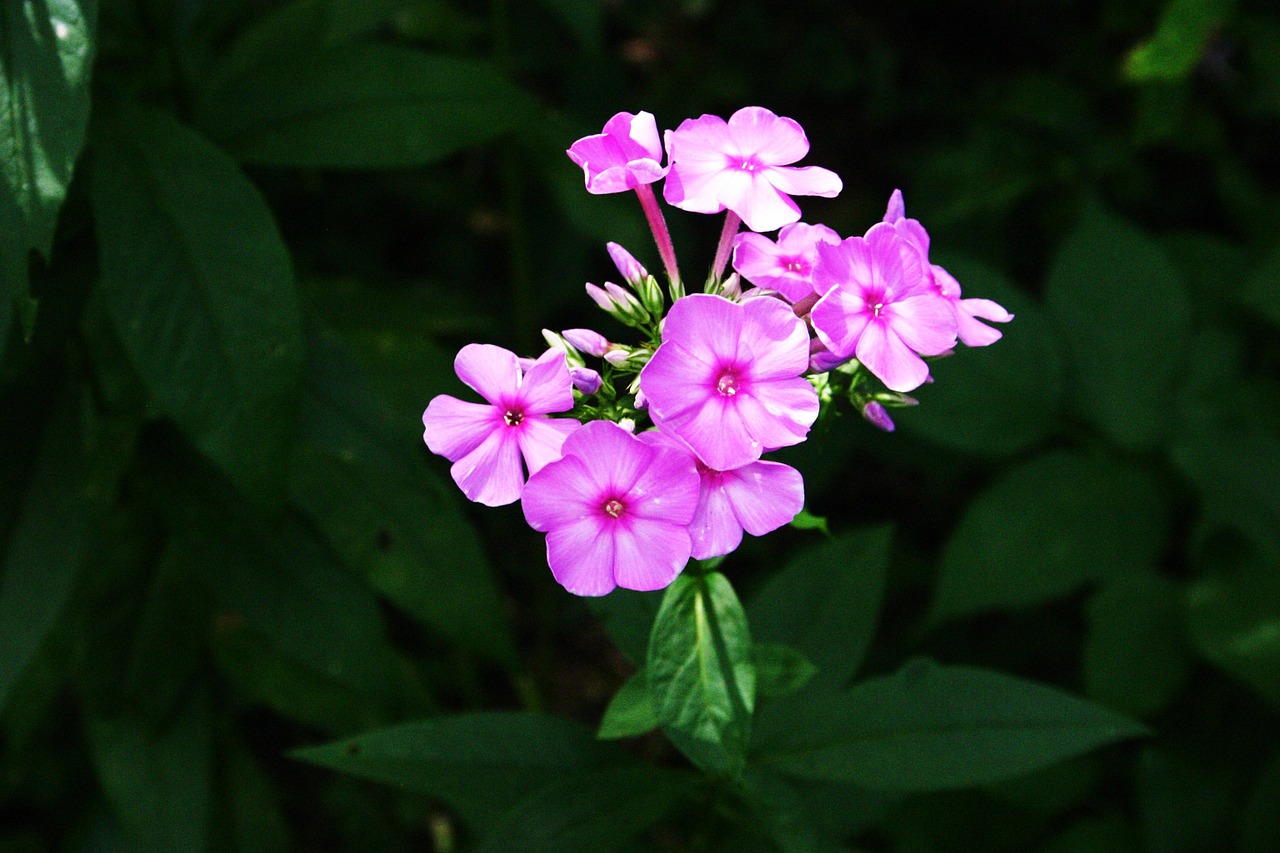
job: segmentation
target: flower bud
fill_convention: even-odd
[[[567,366],[571,368],[584,366],[585,362],[580,352],[568,341],[562,336],[548,329],[542,329],[541,333],[549,348],[559,350],[565,353]]]
[[[617,285],[607,281],[603,288],[590,283],[585,284],[587,293],[597,305],[624,324],[635,327],[643,326],[649,320],[649,314],[636,298],[636,297]]]
[[[606,247],[609,254],[624,281],[632,287],[639,290],[640,283],[650,276],[645,269],[625,248],[614,242],[609,242]]]
[[[569,373],[575,388],[585,394],[589,395],[597,393],[601,388],[603,384],[600,374],[594,370],[583,366],[574,366],[569,368]]]
[[[614,346],[600,333],[587,329],[569,329],[561,332],[561,336],[578,350],[583,353],[594,357],[601,358]]]
[[[876,400],[870,400],[863,405],[861,412],[863,417],[873,425],[886,432],[893,432],[896,427],[884,406]]]

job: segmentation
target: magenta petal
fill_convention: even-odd
[[[839,194],[842,189],[842,180],[832,171],[821,167],[810,166],[808,167],[778,167],[768,171],[768,179],[778,190],[791,195],[817,196],[830,198]]]
[[[581,428],[582,424],[575,419],[567,418],[555,419],[533,416],[525,419],[515,431],[518,437],[519,448],[531,476],[549,464],[562,458],[562,445],[569,435]]]
[[[739,172],[727,172],[719,191],[720,198],[725,206],[740,216],[749,229],[759,232],[772,231],[799,220],[801,213],[798,205],[787,195],[776,188],[771,181],[775,170],[769,170],[768,174]]]
[[[972,298],[959,300],[955,304],[958,327],[958,335],[961,341],[971,347],[986,346],[1002,338],[1002,332],[978,321],[979,318],[994,322],[1009,322],[1014,316],[998,304],[990,300]]]
[[[751,352],[750,374],[753,382],[777,378],[789,378],[798,376],[805,371],[808,362],[810,338],[804,322],[799,319],[788,305],[776,299],[757,299],[744,302],[746,341]]]
[[[709,467],[719,470],[731,469],[758,459],[764,448],[750,433],[735,404],[717,396],[707,399],[703,405],[687,411],[677,418],[655,420],[659,427],[685,441]]]
[[[692,294],[677,301],[672,307],[664,323],[662,340],[677,342],[684,356],[691,357],[712,368],[738,359],[738,341],[742,336],[745,316],[740,306],[722,297],[706,294]]]
[[[736,414],[747,434],[751,436],[755,443],[767,450],[798,444],[804,440],[819,411],[820,404],[816,390],[807,380],[798,377],[755,384],[750,395],[740,396],[736,406]],[[708,464],[720,470],[728,470],[745,463],[716,465],[704,457]],[[759,458],[758,451],[751,458]]]
[[[857,290],[840,287],[829,290],[816,304],[809,314],[816,334],[823,345],[838,359],[846,359],[852,355],[870,320],[871,314]]]
[[[650,591],[665,588],[676,578],[687,563],[691,552],[691,541],[685,525],[639,518],[627,524],[618,524],[614,530],[614,579],[619,587],[640,591]],[[696,489],[693,494],[696,503]]]
[[[501,413],[490,405],[466,402],[447,395],[439,395],[431,400],[423,416],[424,440],[431,451],[453,462],[475,450],[492,431],[502,426]]]
[[[796,469],[780,463],[760,461],[723,474],[723,488],[732,506],[736,519],[746,531],[755,536],[761,536],[787,524],[803,509],[804,499],[803,477]]]
[[[568,411],[573,408],[572,381],[568,370],[565,354],[562,350],[550,349],[543,353],[524,375],[520,387],[520,400],[524,414],[544,414]]]
[[[628,491],[628,515],[641,519],[670,523],[679,526],[687,525],[692,517],[697,506],[699,478],[693,456],[687,451],[656,446],[649,463]]]
[[[870,322],[866,327],[856,346],[856,357],[892,391],[907,392],[920,386],[928,377],[928,365],[913,351],[883,322]]]
[[[865,240],[859,237],[850,237],[836,244],[820,242],[815,253],[817,258],[813,276],[815,292],[823,294],[840,285],[857,284],[869,287],[873,280],[871,253]]]
[[[509,504],[519,499],[523,490],[524,480],[517,441],[511,431],[506,429],[497,429],[490,432],[476,449],[456,461],[451,468],[451,476],[469,500],[489,506],[499,506]]]
[[[603,531],[598,518],[590,517],[551,530],[547,535],[547,560],[554,577],[567,591],[580,596],[603,596],[617,587],[614,579],[615,545],[614,537]]]
[[[883,315],[891,328],[910,348],[922,355],[938,355],[954,347],[956,336],[956,314],[947,300],[933,293],[929,293],[895,302],[885,307]]]
[[[692,539],[692,556],[697,559],[707,559],[732,553],[741,543],[743,530],[735,515],[720,472],[711,472],[703,475],[701,495],[696,513],[688,528]]]
[[[509,350],[489,344],[468,344],[459,351],[455,359],[455,372],[462,381],[495,406],[504,406],[516,398],[521,374],[517,357]]]
[[[891,195],[882,221],[890,223],[895,223],[905,217],[905,208],[903,196],[900,189],[895,189]]]
[[[809,144],[801,126],[792,119],[778,116],[770,110],[760,107],[744,107],[735,112],[728,121],[729,137],[742,155],[755,155],[761,162],[771,165],[787,165],[802,158],[809,152]]]
[[[567,456],[545,466],[530,477],[524,489],[522,507],[526,520],[533,529],[543,532],[578,521],[582,518],[596,515],[602,492],[593,479],[587,463],[579,457]]]

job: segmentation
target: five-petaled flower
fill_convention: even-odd
[[[558,458],[565,438],[582,426],[576,419],[548,419],[547,414],[568,411],[574,404],[571,379],[563,350],[548,350],[526,371],[522,371],[516,355],[506,349],[486,344],[467,344],[457,355],[454,366],[458,377],[486,400],[486,404],[471,403],[443,394],[432,399],[423,415],[424,439],[430,450],[454,462],[450,474],[468,499],[490,506],[506,505],[520,499],[524,483],[521,456],[531,475]]]
[[[734,244],[733,268],[746,280],[757,287],[775,291],[795,303],[815,293],[812,278],[817,256],[818,243],[839,243],[841,239],[837,232],[826,226],[796,222],[781,228],[776,243],[760,233],[748,232],[738,234]]]
[[[578,140],[566,151],[571,160],[583,169],[587,191],[594,194],[607,194],[621,192],[661,180],[668,170],[661,165],[662,147],[654,116],[650,113],[643,111],[637,114],[622,112],[616,114],[607,122],[601,134],[591,135]]]

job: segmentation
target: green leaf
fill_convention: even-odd
[[[1141,754],[1135,776],[1135,786],[1146,850],[1173,853],[1195,853],[1232,849],[1222,843],[1232,830],[1231,823],[1238,809],[1234,788],[1234,768],[1229,769],[1207,756],[1180,753],[1149,746]]]
[[[1147,473],[1110,459],[1058,451],[1036,458],[1008,472],[974,499],[946,546],[932,612],[937,619],[994,609],[1028,607],[1070,593],[1081,585],[1155,567],[1170,523],[1164,490]]]
[[[1089,628],[1084,647],[1083,671],[1086,695],[1099,703],[1135,717],[1145,717],[1162,709],[1185,684],[1189,671],[1189,660],[1182,641],[1180,589],[1171,581],[1158,575],[1140,573],[1115,579],[1096,594],[1088,605]]]
[[[313,519],[329,544],[391,601],[446,638],[505,665],[514,667],[517,657],[499,596],[473,528],[458,508],[451,484],[444,484],[423,460],[419,423],[395,424],[357,365],[335,336],[321,336],[312,341],[299,430],[299,445],[294,455],[290,480],[292,500]]]
[[[803,509],[790,521],[790,526],[796,529],[805,530],[818,530],[827,536],[831,535],[826,518],[811,514],[807,509]]]
[[[630,661],[642,666],[646,660],[649,640],[663,597],[653,592],[640,592],[619,588],[605,596],[587,599],[586,604],[595,615],[618,648]]]
[[[813,679],[818,670],[806,657],[793,647],[781,644],[765,643],[753,643],[751,650],[752,664],[756,672],[757,692],[760,698],[775,698],[789,695],[801,689]]]
[[[208,699],[201,692],[191,695],[181,712],[161,727],[155,729],[129,717],[88,719],[86,732],[100,783],[122,825],[140,849],[160,853],[198,853],[208,848],[211,792],[212,722]]]
[[[695,778],[690,774],[644,764],[627,764],[588,772],[570,772],[533,792],[508,812],[486,833],[476,849],[478,853],[557,853],[561,851],[616,850],[619,845],[660,820],[687,792]]]
[[[1170,0],[1165,7],[1155,34],[1147,41],[1136,47],[1127,58],[1124,69],[1125,76],[1131,81],[1178,81],[1187,79],[1199,64],[1215,34],[1234,13],[1235,0]]]
[[[944,446],[979,455],[1009,455],[1043,442],[1055,430],[1064,395],[1064,365],[1057,336],[1040,306],[1013,285],[1000,272],[979,263],[955,259],[946,261],[945,266],[962,284],[964,296],[993,299],[1016,316],[1008,324],[990,324],[1004,333],[1000,341],[983,348],[962,348],[955,356],[931,362],[930,371],[937,381],[918,392],[922,404],[893,412],[902,428]]]
[[[290,831],[280,807],[278,793],[272,786],[272,781],[258,764],[248,747],[230,732],[219,731],[215,751],[215,769],[219,799],[224,808],[214,826],[215,832],[227,841],[222,849],[268,853],[284,853],[296,847],[290,845]]]
[[[1280,752],[1275,752],[1267,762],[1244,804],[1238,853],[1266,853],[1280,848],[1280,822],[1274,818],[1280,811]]]
[[[49,259],[56,222],[84,139],[90,108],[89,80],[94,50],[96,0],[11,0],[0,10],[0,173],[4,174],[0,190],[0,254],[6,258],[0,276],[4,284],[0,297],[13,297],[25,291],[26,252],[33,248]]]
[[[542,6],[558,18],[573,35],[581,48],[586,51],[597,52],[603,47],[605,6],[596,0],[539,0]]]
[[[228,157],[165,113],[136,109],[121,113],[100,140],[92,176],[92,195],[102,267],[102,294],[128,354],[161,413],[170,415],[246,494],[265,507],[279,503],[301,378],[303,350],[300,315],[288,255],[264,200]]]
[[[1160,245],[1121,220],[1093,205],[1087,207],[1077,228],[1058,251],[1045,288],[1046,305],[1059,330],[1065,348],[1073,390],[1071,398],[1079,404],[1082,414],[1117,443],[1129,448],[1152,446],[1163,438],[1171,410],[1175,382],[1182,373],[1190,329],[1190,305],[1179,272]]]
[[[792,646],[818,669],[813,683],[831,688],[843,685],[858,670],[874,635],[888,566],[892,528],[884,526],[850,532],[800,552],[751,599],[748,613],[754,633],[760,640]]]
[[[349,44],[308,50],[265,66],[252,68],[216,89],[204,91],[196,106],[196,123],[238,158],[255,163],[310,167],[382,168],[423,165],[501,136],[531,115],[535,102],[485,62],[430,54],[404,47],[376,44]]]
[[[0,708],[2,710],[16,681],[44,643],[68,599],[84,554],[88,509],[85,493],[78,394],[66,390],[50,416],[22,507],[3,554],[3,573],[0,577]]]
[[[793,781],[757,770],[747,773],[739,793],[748,809],[753,823],[785,853],[838,853],[844,849],[829,838],[823,836],[806,803]]]
[[[1260,317],[1272,324],[1275,328],[1280,328],[1280,249],[1271,253],[1251,276],[1246,279],[1239,297],[1240,301]]]
[[[716,571],[701,576],[686,570],[666,591],[650,639],[646,671],[649,690],[659,722],[691,760],[706,769],[737,776],[743,767],[756,691],[747,618],[729,581]]]
[[[619,688],[607,707],[596,737],[607,740],[639,736],[657,728],[660,724],[650,695],[645,672],[641,669]]]
[[[342,772],[440,797],[477,825],[487,825],[555,775],[603,768],[617,763],[624,754],[615,745],[596,742],[590,729],[565,719],[526,713],[489,712],[423,720],[381,729],[325,745],[294,751],[293,757]]]
[[[752,763],[802,778],[851,781],[873,790],[927,791],[987,784],[1027,773],[1117,740],[1142,734],[1146,729],[1130,720],[1055,689],[991,671],[965,667],[946,667],[917,659],[893,675],[868,680],[844,692],[815,696],[811,690],[766,706],[760,714]]]

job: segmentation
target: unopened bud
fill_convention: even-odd
[[[606,282],[603,288],[590,283],[586,283],[586,290],[591,299],[601,308],[624,324],[635,327],[641,326],[649,320],[649,314],[636,298],[632,294],[615,284]]]
[[[569,373],[575,388],[585,394],[591,395],[597,393],[601,388],[603,384],[600,374],[594,370],[583,366],[574,366],[569,368]]]
[[[599,358],[604,356],[610,349],[612,345],[602,334],[588,329],[569,329],[561,332],[561,336],[578,350],[583,353]]]
[[[876,400],[869,400],[862,408],[862,415],[869,422],[885,432],[893,432],[896,427],[884,406]]]
[[[624,281],[638,290],[642,281],[650,276],[645,269],[625,248],[614,242],[609,242],[606,247],[609,254]]]
[[[550,348],[564,352],[566,356],[566,363],[570,368],[584,366],[585,362],[580,352],[568,341],[562,336],[548,329],[542,329],[542,336]]]

